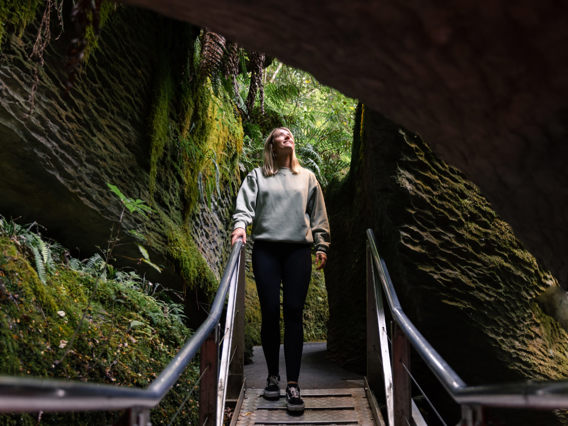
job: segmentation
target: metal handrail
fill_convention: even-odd
[[[568,380],[563,380],[551,382],[537,382],[525,381],[519,382],[478,386],[468,386],[437,352],[417,329],[404,312],[399,301],[385,263],[378,253],[373,231],[369,228],[366,233],[374,266],[379,275],[383,290],[394,320],[407,337],[410,343],[451,396],[458,404],[470,406],[486,406],[516,408],[556,409],[568,409]]]
[[[231,283],[237,281],[231,278],[238,274],[242,243],[239,239],[233,246],[229,259],[209,314],[206,319],[168,365],[152,383],[145,389],[102,384],[95,384],[36,378],[0,376],[0,412],[64,411],[99,410],[116,410],[136,407],[152,409],[159,403],[176,382],[204,342],[219,322],[223,311],[226,295]]]

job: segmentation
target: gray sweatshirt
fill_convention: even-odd
[[[298,174],[293,174],[289,168],[281,168],[274,176],[264,177],[261,168],[256,168],[247,175],[238,193],[235,212],[232,218],[234,224],[233,228],[245,228],[252,223],[252,239],[259,240],[315,244],[317,251],[327,252],[330,244],[330,230],[322,190],[314,174],[308,170],[301,167]]]

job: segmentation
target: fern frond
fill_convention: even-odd
[[[239,71],[239,47],[237,43],[231,41],[226,44],[226,53],[223,62],[223,73],[226,79],[231,79],[237,75]]]
[[[34,256],[34,259],[38,276],[40,280],[43,284],[46,284],[47,278],[45,267],[43,261],[42,254],[41,256],[40,252],[37,247],[33,246],[32,245],[31,250]]]
[[[72,270],[77,271],[82,271],[82,264],[79,259],[74,258],[70,258],[68,264],[68,265]]]
[[[275,84],[274,83],[266,85],[265,89],[267,97],[272,102],[277,106],[281,106],[283,103],[288,102],[300,96],[300,89],[296,85],[292,84]]]
[[[48,262],[49,254],[49,249],[47,245],[41,238],[42,237],[37,236],[36,240],[38,248],[42,256],[42,259],[45,266]]]
[[[211,32],[206,29],[203,35],[199,72],[201,76],[209,76],[213,81],[213,76],[217,74],[221,70],[225,49],[226,40],[223,36],[217,33]]]
[[[94,255],[84,261],[85,262],[85,266],[83,270],[85,272],[98,273],[103,269],[105,262],[103,258],[97,253],[94,254]]]
[[[318,179],[323,185],[327,184],[327,183],[326,179],[322,176],[320,168],[316,162],[310,158],[306,158],[308,159],[304,159],[304,166],[316,174],[316,175]]]

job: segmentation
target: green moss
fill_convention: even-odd
[[[174,92],[174,84],[170,74],[167,70],[163,70],[161,79],[152,115],[151,130],[151,148],[150,161],[149,184],[150,195],[153,196],[156,184],[156,178],[158,171],[158,164],[164,152],[164,149],[170,137],[169,132],[170,120],[169,122],[170,109],[170,105]]]
[[[39,303],[47,313],[53,313],[58,310],[56,303],[52,296],[49,292],[47,286],[41,282],[36,271],[24,257],[18,253],[16,248],[11,240],[5,237],[0,237],[0,248],[2,259],[1,265],[4,272],[7,276],[13,276],[17,281],[17,285],[23,295],[33,303]]]
[[[12,32],[18,37],[22,36],[27,26],[34,21],[38,17],[40,10],[43,11],[46,5],[45,0],[4,0],[0,6],[0,46],[1,46],[7,33]],[[97,37],[94,31],[93,25],[89,24],[86,29],[85,37],[86,43],[86,47],[84,53],[83,61],[86,62],[91,53],[97,48]],[[114,1],[104,0],[100,6],[99,19],[99,30],[108,22],[109,18],[116,9],[117,5]],[[54,0],[51,12],[53,14],[58,13],[56,10],[59,6]],[[61,0],[57,2],[61,4]]]
[[[238,155],[242,150],[243,132],[240,116],[236,115],[233,104],[226,94],[215,95],[209,81],[196,88],[192,105],[189,129],[179,141],[182,148],[181,165],[183,172],[184,191],[186,202],[186,210],[185,215],[187,219],[198,201],[210,200],[214,192],[218,192],[221,186],[239,179],[237,163]]]
[[[200,252],[195,242],[191,236],[188,226],[176,226],[167,218],[168,228],[167,234],[168,242],[168,252],[176,261],[185,284],[190,289],[199,288],[210,293],[214,292],[217,286],[217,281],[215,277]]]
[[[1,46],[5,36],[9,31],[14,32],[19,38],[22,35],[27,25],[34,20],[38,13],[39,6],[43,4],[44,0],[4,0],[0,5],[0,46]]]
[[[83,62],[86,63],[91,54],[97,49],[98,45],[98,37],[95,33],[95,31],[92,23],[87,26],[85,31],[85,35],[86,47],[84,51],[84,57]],[[99,32],[109,20],[113,13],[118,7],[116,2],[112,0],[103,0],[100,6],[99,13]],[[92,20],[92,16],[88,19]]]
[[[0,237],[0,375],[50,377],[139,387],[148,385],[167,364],[190,335],[179,316],[169,314],[169,305],[147,295],[129,283],[103,279],[59,265],[47,277],[47,284],[43,285],[37,277],[22,246],[7,238]],[[197,376],[197,365],[192,365],[165,400],[152,413],[152,423],[162,423],[171,418],[195,383]],[[116,413],[77,413],[73,414],[44,414],[41,422],[47,424],[109,424],[116,420]],[[37,424],[35,415],[2,415],[0,424]],[[195,420],[191,417],[196,408],[196,400],[190,400],[183,410],[188,423]]]

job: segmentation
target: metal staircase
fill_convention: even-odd
[[[176,382],[195,355],[200,351],[201,368],[200,385],[200,425],[220,425],[224,423],[226,401],[235,404],[231,425],[277,425],[384,424],[382,411],[389,426],[427,424],[411,396],[410,348],[414,349],[445,389],[453,401],[461,407],[460,425],[485,425],[483,407],[503,407],[539,409],[568,409],[568,381],[541,383],[530,382],[468,387],[426,340],[404,313],[384,262],[379,256],[372,231],[367,230],[367,376],[360,386],[340,389],[302,389],[302,395],[306,404],[306,411],[300,416],[287,415],[283,397],[276,401],[266,401],[261,396],[261,389],[246,389],[243,376],[244,316],[244,253],[241,240],[234,245],[209,316],[160,375],[145,389],[22,377],[0,377],[0,413],[51,411],[128,410],[127,421],[129,425],[149,426],[150,410],[159,403]],[[388,333],[383,298],[387,301],[393,326],[392,333]],[[447,424],[431,403],[430,408],[438,417],[435,424]],[[379,406],[371,389],[382,394]],[[226,315],[221,328],[221,316],[225,310]],[[431,402],[424,394],[422,399]]]

